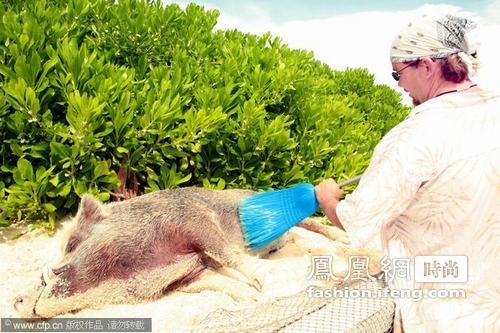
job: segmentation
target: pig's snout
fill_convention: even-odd
[[[47,282],[46,275],[42,273],[40,277],[40,283],[36,285],[36,287],[30,292],[26,294],[21,294],[14,298],[13,302],[13,306],[16,311],[23,317],[31,318],[32,317],[36,317],[37,315],[35,311],[35,305],[38,299],[40,299],[41,295],[43,291],[47,286]]]
[[[14,299],[14,303],[13,305],[15,310],[22,316],[27,318],[36,317],[36,315],[34,309],[34,299],[31,299],[29,296],[25,295],[19,295]]]

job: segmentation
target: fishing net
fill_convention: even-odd
[[[193,332],[249,332],[253,333],[268,332],[337,332],[391,332],[394,313],[394,303],[388,294],[383,280],[378,279],[374,281],[358,281],[336,286],[336,290],[342,290],[342,295],[332,293],[326,297],[313,297],[319,293],[326,296],[325,289],[316,288],[313,295],[306,290],[290,296],[279,298],[270,302],[233,311],[221,309],[215,310],[200,322]],[[345,295],[352,295],[361,297],[349,297]]]

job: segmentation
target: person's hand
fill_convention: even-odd
[[[316,186],[315,189],[316,198],[329,220],[336,226],[343,230],[345,230],[341,224],[336,214],[336,208],[343,193],[343,191],[337,183],[332,179],[326,179]]]
[[[324,208],[330,206],[334,201],[338,202],[343,194],[343,191],[337,183],[332,179],[324,179],[320,184],[315,187],[315,191],[316,197],[321,207]]]

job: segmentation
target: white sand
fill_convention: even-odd
[[[257,305],[252,301],[237,302],[223,292],[204,291],[196,294],[173,292],[154,302],[149,303],[118,305],[109,305],[100,309],[86,309],[63,317],[119,318],[152,318],[153,332],[177,332],[186,330],[202,320],[210,313],[221,307],[231,311],[241,307]],[[25,293],[38,283],[43,267],[56,264],[61,255],[61,240],[63,232],[59,230],[52,238],[40,232],[33,232],[25,235],[16,240],[5,240],[5,230],[0,235],[0,252],[2,256],[2,262],[0,266],[0,317],[19,317],[12,305],[17,295]],[[311,271],[311,252],[328,255],[333,254],[340,244],[329,240],[321,235],[299,228],[293,228],[290,233],[291,239],[281,250],[271,255],[269,259],[263,260],[257,272],[263,283],[262,296],[257,302],[266,302],[276,297],[294,294],[317,282],[306,279]],[[334,257],[334,273],[345,272],[347,265],[346,258]]]

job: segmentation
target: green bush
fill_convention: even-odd
[[[374,85],[373,76],[364,69],[333,71],[315,59],[310,51],[292,50],[270,35],[256,36],[235,31],[214,31],[218,13],[192,4],[182,11],[177,5],[164,6],[136,0],[28,0],[3,2],[0,6],[0,159],[0,226],[26,222],[53,230],[57,218],[75,210],[81,195],[89,191],[105,201],[125,190],[141,193],[166,188],[197,185],[213,188],[250,188],[283,187],[305,180],[314,182],[326,177],[345,178],[362,172],[367,165],[372,151],[381,136],[402,119],[409,112],[400,102],[400,95],[383,85]]]

